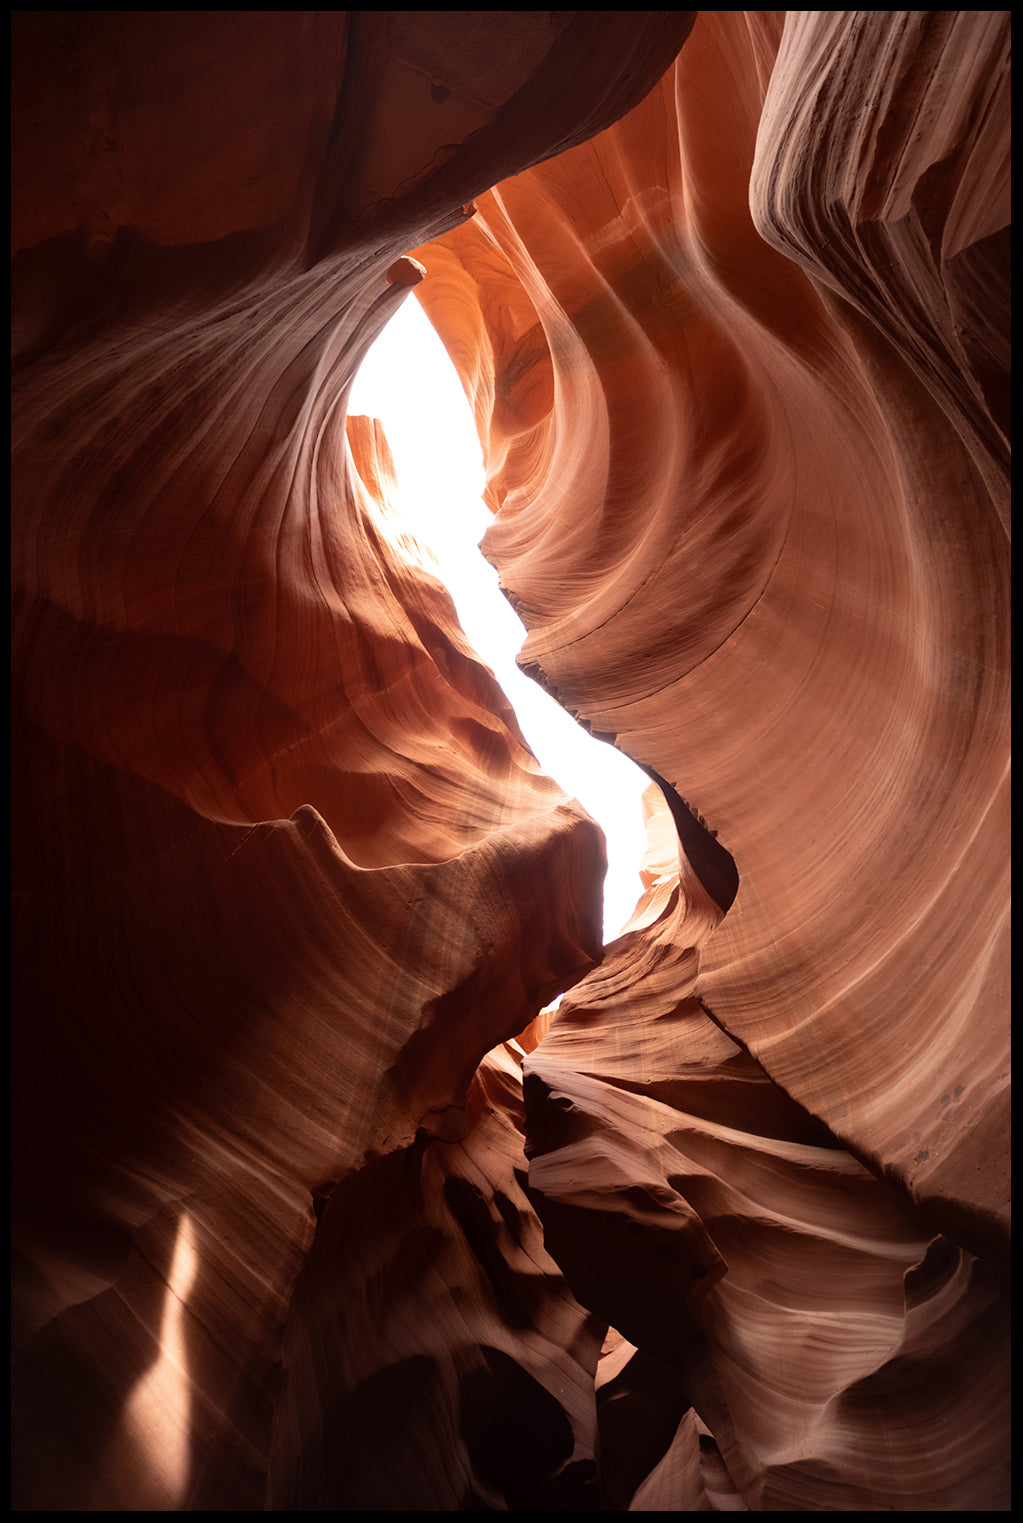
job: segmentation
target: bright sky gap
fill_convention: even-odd
[[[497,574],[477,548],[492,516],[482,501],[485,473],[471,411],[450,358],[415,298],[409,296],[394,315],[359,369],[349,401],[349,413],[376,417],[383,422],[395,463],[401,506],[411,534],[437,557],[438,575],[452,595],[463,629],[477,652],[494,673],[515,710],[524,735],[543,768],[599,822],[606,836],[609,865],[604,894],[604,938],[613,940],[628,919],[643,888],[638,875],[646,840],[640,799],[649,780],[629,759],[605,743],[593,740],[550,696],[518,669],[515,660],[527,633],[499,588]]]

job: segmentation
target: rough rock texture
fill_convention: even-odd
[[[19,1510],[1005,1510],[1006,1440],[1008,13],[1004,12],[629,12],[15,12],[14,919],[14,1507]],[[345,418],[348,384],[398,303],[419,298],[459,367],[483,440],[494,523],[485,546],[530,631],[522,661],[595,732],[615,739],[652,774],[646,892],[622,938],[600,951],[601,833],[541,771],[400,521],[386,440],[372,420]]]

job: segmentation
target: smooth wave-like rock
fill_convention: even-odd
[[[390,12],[14,12],[13,939],[14,1510],[1006,1510],[1007,1236],[1008,12]],[[381,424],[346,414],[353,375],[400,302],[420,300],[459,369],[483,443],[493,521],[484,546],[529,631],[521,664],[651,775],[643,898],[617,942],[600,947],[601,832],[539,767],[402,514]]]
[[[688,983],[678,962],[667,979],[663,961],[642,964],[627,932],[597,970],[563,1000],[546,1039],[525,1061],[529,1176],[549,1246],[579,1297],[655,1361],[661,1377],[645,1401],[644,1431],[681,1424],[679,1391],[709,1428],[707,1445],[732,1491],[752,1510],[961,1510],[1000,1497],[1004,1485],[1005,1435],[990,1413],[1008,1408],[1005,1306],[996,1271],[938,1234],[898,1188],[872,1174],[710,1019],[694,993],[699,954],[690,954]],[[700,1464],[686,1465],[689,1486],[701,1479]],[[937,1430],[947,1437],[939,1454],[931,1446]],[[957,1417],[951,1423],[947,1403],[953,1388]]]
[[[1009,562],[1006,535],[1008,20],[1006,13],[717,13],[702,13],[673,70],[640,107],[600,137],[479,197],[474,221],[418,253],[435,274],[420,296],[461,371],[485,448],[493,523],[484,546],[530,633],[521,659],[592,731],[611,736],[686,803],[735,862],[739,889],[712,935],[686,887],[700,867],[699,831],[689,825],[675,890],[662,862],[642,927],[565,1001],[527,1067],[531,1171],[550,1241],[576,1292],[643,1348],[673,1359],[748,1506],[812,1509],[996,1507],[1005,1494],[1004,1375],[998,1372],[1008,1223],[1007,811]],[[846,1267],[817,1254],[789,1211],[780,1240],[803,1246],[788,1271],[753,1240],[775,1211],[773,1171],[792,1165],[821,1200],[840,1177],[843,1199],[865,1192],[876,1222],[843,1234]],[[907,1377],[926,1343],[965,1402],[938,1418],[933,1390]],[[884,1388],[901,1459],[879,1469],[868,1397]],[[758,1119],[756,1095],[788,1096],[807,1131],[795,1138]],[[736,1049],[709,1069],[695,1033],[705,1011]],[[864,1292],[861,1312],[817,1305],[822,1280]],[[762,1255],[743,1298],[737,1218]],[[744,1206],[724,1203],[753,1157],[759,1182]],[[969,1325],[973,1353],[957,1375],[942,1361]],[[870,1256],[881,1245],[888,1285],[872,1311]],[[914,1436],[925,1429],[948,1443],[921,1465]],[[944,1270],[923,1298],[909,1291],[936,1255]],[[830,1331],[794,1328],[819,1310]]]
[[[16,1506],[27,1509],[258,1509],[265,1503],[291,1293],[313,1237],[315,1191],[424,1136],[458,1136],[477,1063],[597,960],[603,849],[596,826],[539,771],[493,678],[466,647],[450,599],[388,523],[389,468],[378,430],[345,422],[347,389],[362,357],[417,275],[408,247],[463,218],[492,179],[592,133],[641,98],[667,66],[692,22],[688,14],[479,13],[454,28],[444,13],[24,13],[15,16],[15,437],[14,571],[15,947]]]
[[[877,1172],[893,1178],[967,1248],[1004,1255],[1006,1238],[1008,561],[1004,438],[987,398],[1005,387],[1004,288],[983,275],[1005,226],[1007,13],[780,14],[703,12],[674,69],[637,110],[598,138],[479,197],[474,221],[419,253],[435,273],[420,296],[462,373],[487,451],[489,500],[497,515],[484,546],[530,633],[521,659],[578,717],[677,788],[735,858],[741,885],[733,907],[702,953],[698,991],[715,1016],[783,1086]],[[969,271],[985,324],[962,338]],[[860,93],[874,85],[878,100],[865,115]]]

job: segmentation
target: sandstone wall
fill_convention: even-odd
[[[13,676],[15,1508],[19,1510],[1001,1510],[1006,1509],[1008,472],[1008,12],[15,12]],[[646,894],[620,940],[600,948],[601,834],[539,770],[497,685],[466,644],[447,594],[403,547],[387,442],[372,420],[345,418],[349,384],[372,340],[404,299],[420,299],[459,368],[483,441],[494,522],[484,546],[530,633],[521,661],[593,732],[613,740],[652,773]]]

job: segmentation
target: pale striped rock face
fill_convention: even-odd
[[[14,816],[15,1506],[21,1510],[993,1511],[1007,1504],[1008,12],[592,12],[23,12],[15,22]],[[602,833],[540,769],[496,680],[468,646],[449,596],[393,531],[396,482],[381,426],[345,415],[352,376],[401,301],[420,300],[457,366],[478,423],[494,520],[483,546],[529,632],[521,662],[577,717],[651,772],[645,893],[620,939],[601,946]]]

